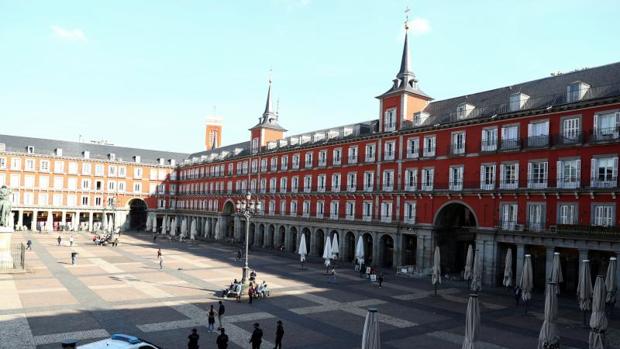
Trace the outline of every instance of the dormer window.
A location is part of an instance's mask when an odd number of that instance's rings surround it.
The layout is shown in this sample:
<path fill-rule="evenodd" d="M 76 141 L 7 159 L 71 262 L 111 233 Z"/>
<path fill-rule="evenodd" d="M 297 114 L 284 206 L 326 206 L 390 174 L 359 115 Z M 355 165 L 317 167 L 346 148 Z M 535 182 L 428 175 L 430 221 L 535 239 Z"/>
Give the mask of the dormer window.
<path fill-rule="evenodd" d="M 88 151 L 83 151 L 83 158 L 85 159 L 89 159 L 90 157 L 90 152 Z"/>
<path fill-rule="evenodd" d="M 27 153 L 29 154 L 33 154 L 34 152 L 34 147 L 32 146 L 27 146 Z"/>
<path fill-rule="evenodd" d="M 259 148 L 259 138 L 255 138 L 253 139 L 252 140 L 252 151 L 253 153 L 257 153 Z"/>
<path fill-rule="evenodd" d="M 141 156 L 137 155 L 136 154 L 133 158 L 135 163 L 140 163 L 141 161 Z"/>
<path fill-rule="evenodd" d="M 518 111 L 522 109 L 529 98 L 529 96 L 525 94 L 521 93 L 515 93 L 510 95 L 509 100 L 509 111 L 513 112 L 514 111 Z"/>
<path fill-rule="evenodd" d="M 468 103 L 462 103 L 458 105 L 456 113 L 458 119 L 463 119 L 469 117 L 471 112 L 474 110 L 475 106 Z"/>
<path fill-rule="evenodd" d="M 416 112 L 418 113 L 414 113 L 413 124 L 414 126 L 418 126 L 422 125 L 427 121 L 430 114 L 425 112 Z"/>
<path fill-rule="evenodd" d="M 160 166 L 163 166 L 164 164 L 164 160 L 165 162 L 164 158 L 158 158 L 157 161 Z"/>
<path fill-rule="evenodd" d="M 55 155 L 58 156 L 62 156 L 63 152 L 62 153 L 62 148 L 56 148 L 55 151 Z"/>
<path fill-rule="evenodd" d="M 572 83 L 567 86 L 567 103 L 570 103 L 578 101 L 582 99 L 583 98 L 590 87 L 591 86 L 581 81 L 577 81 Z"/>
<path fill-rule="evenodd" d="M 115 161 L 116 159 L 116 157 L 114 153 L 109 153 L 108 155 L 108 159 L 111 161 Z"/>
<path fill-rule="evenodd" d="M 394 131 L 396 127 L 396 108 L 390 108 L 385 111 L 384 118 L 384 130 L 385 132 Z"/>
<path fill-rule="evenodd" d="M 169 162 L 170 166 L 174 166 L 176 165 L 176 161 L 174 159 L 170 159 Z"/>
<path fill-rule="evenodd" d="M 313 142 L 317 142 L 325 139 L 325 133 L 316 133 L 313 138 L 314 138 Z"/>

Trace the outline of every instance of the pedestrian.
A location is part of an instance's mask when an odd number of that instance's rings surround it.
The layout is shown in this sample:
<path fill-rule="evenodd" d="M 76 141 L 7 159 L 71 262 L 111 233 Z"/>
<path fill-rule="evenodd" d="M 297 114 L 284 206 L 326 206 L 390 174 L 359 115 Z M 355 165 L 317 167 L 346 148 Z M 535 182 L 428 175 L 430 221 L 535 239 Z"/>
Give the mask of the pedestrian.
<path fill-rule="evenodd" d="M 158 259 L 162 256 L 161 249 L 158 249 L 157 253 L 157 257 Z"/>
<path fill-rule="evenodd" d="M 73 236 L 70 236 L 70 246 L 73 246 L 74 239 Z"/>
<path fill-rule="evenodd" d="M 30 240 L 28 240 L 26 246 L 27 244 L 26 250 L 31 250 L 32 245 L 32 241 Z"/>
<path fill-rule="evenodd" d="M 283 325 L 281 320 L 278 320 L 277 323 L 276 333 L 275 340 L 275 345 L 274 349 L 282 349 L 282 340 L 284 333 Z"/>
<path fill-rule="evenodd" d="M 157 238 L 157 234 L 153 234 L 153 242 L 155 243 Z"/>
<path fill-rule="evenodd" d="M 252 345 L 252 349 L 260 349 L 260 346 L 262 342 L 263 333 L 262 329 L 259 328 L 259 324 L 258 323 L 254 323 L 254 330 L 249 341 Z"/>
<path fill-rule="evenodd" d="M 195 328 L 193 328 L 190 335 L 188 337 L 188 349 L 199 349 L 199 345 L 198 343 L 199 339 L 199 335 L 197 333 L 197 329 Z"/>
<path fill-rule="evenodd" d="M 228 347 L 228 337 L 225 333 L 225 329 L 224 328 L 220 328 L 220 334 L 217 338 L 216 340 L 217 348 L 220 349 L 227 349 Z"/>
<path fill-rule="evenodd" d="M 249 304 L 251 304 L 253 303 L 254 293 L 254 289 L 252 283 L 250 283 L 248 288 Z"/>
<path fill-rule="evenodd" d="M 383 272 L 380 272 L 377 279 L 379 284 L 379 287 L 382 288 L 382 284 L 384 280 L 384 276 Z"/>
<path fill-rule="evenodd" d="M 61 235 L 58 235 L 57 242 L 58 240 L 58 246 L 61 246 L 61 242 L 62 240 Z"/>
<path fill-rule="evenodd" d="M 159 262 L 160 270 L 164 269 L 163 268 L 163 264 L 164 262 L 163 257 L 161 254 L 159 257 Z"/>
<path fill-rule="evenodd" d="M 364 262 L 362 262 L 360 266 L 359 275 L 360 273 L 360 278 L 363 278 L 365 273 L 366 273 L 366 266 Z"/>
<path fill-rule="evenodd" d="M 330 272 L 330 274 L 329 279 L 331 283 L 336 283 L 336 272 L 335 267 L 332 266 Z"/>
<path fill-rule="evenodd" d="M 118 237 L 116 237 L 113 242 L 113 246 L 116 247 L 118 246 L 118 239 L 119 241 Z"/>
<path fill-rule="evenodd" d="M 211 305 L 208 314 L 208 328 L 209 332 L 213 332 L 214 331 L 215 315 L 215 311 L 213 305 Z"/>
<path fill-rule="evenodd" d="M 242 252 L 241 249 L 238 249 L 237 254 L 237 261 L 240 261 L 242 256 Z"/>
<path fill-rule="evenodd" d="M 519 286 L 515 286 L 513 291 L 514 293 L 515 302 L 516 306 L 519 306 L 520 302 L 520 300 L 522 292 L 520 287 Z"/>
<path fill-rule="evenodd" d="M 220 299 L 219 303 L 218 316 L 218 320 L 219 328 L 217 329 L 221 329 L 223 328 L 222 323 L 223 316 L 225 312 L 225 307 L 222 301 Z"/>

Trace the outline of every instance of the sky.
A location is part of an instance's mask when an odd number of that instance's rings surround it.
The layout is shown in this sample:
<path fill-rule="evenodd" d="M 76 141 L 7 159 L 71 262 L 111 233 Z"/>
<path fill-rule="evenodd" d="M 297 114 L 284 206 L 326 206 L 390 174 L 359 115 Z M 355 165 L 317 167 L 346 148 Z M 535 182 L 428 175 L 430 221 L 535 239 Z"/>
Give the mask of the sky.
<path fill-rule="evenodd" d="M 264 109 L 269 75 L 273 81 L 273 92 L 282 124 L 290 135 L 378 118 L 378 102 L 374 97 L 388 89 L 399 68 L 404 32 L 405 9 L 409 6 L 411 63 L 422 90 L 437 100 L 463 95 L 548 76 L 553 72 L 592 67 L 620 61 L 619 0 L 576 1 L 572 0 L 519 1 L 401 0 L 253 0 L 244 1 L 140 0 L 72 1 L 0 0 L 0 133 L 74 141 L 105 140 L 116 145 L 194 153 L 204 149 L 204 125 L 208 116 L 215 114 L 223 118 L 223 145 L 250 140 L 248 129 L 256 124 Z"/>

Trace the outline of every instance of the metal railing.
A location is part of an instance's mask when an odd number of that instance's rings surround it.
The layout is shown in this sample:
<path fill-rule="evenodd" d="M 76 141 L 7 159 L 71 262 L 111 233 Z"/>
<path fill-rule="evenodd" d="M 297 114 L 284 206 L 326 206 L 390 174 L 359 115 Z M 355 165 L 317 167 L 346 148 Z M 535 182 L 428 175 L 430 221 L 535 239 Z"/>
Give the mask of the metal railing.
<path fill-rule="evenodd" d="M 611 127 L 609 128 L 598 128 L 592 131 L 591 142 L 595 143 L 600 142 L 612 141 L 620 139 L 620 127 Z"/>
<path fill-rule="evenodd" d="M 531 136 L 527 138 L 527 146 L 530 148 L 537 148 L 548 147 L 550 144 L 549 139 L 549 135 L 541 135 L 537 136 Z"/>
<path fill-rule="evenodd" d="M 500 145 L 500 149 L 503 150 L 520 150 L 521 148 L 521 140 L 517 138 L 509 138 L 507 139 L 502 139 Z"/>
<path fill-rule="evenodd" d="M 10 249 L 11 256 L 13 261 L 13 265 L 11 266 L 5 265 L 7 266 L 0 266 L 0 272 L 11 272 L 23 270 L 25 269 L 25 250 L 26 246 L 22 243 L 18 243 L 12 245 Z"/>

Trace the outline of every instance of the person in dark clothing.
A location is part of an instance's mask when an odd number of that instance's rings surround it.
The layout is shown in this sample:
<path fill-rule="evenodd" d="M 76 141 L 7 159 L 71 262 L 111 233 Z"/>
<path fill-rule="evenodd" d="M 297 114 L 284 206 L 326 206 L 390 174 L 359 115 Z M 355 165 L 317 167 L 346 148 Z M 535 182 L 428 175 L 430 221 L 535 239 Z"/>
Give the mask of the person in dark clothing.
<path fill-rule="evenodd" d="M 199 336 L 197 333 L 197 329 L 193 328 L 191 333 L 188 337 L 189 341 L 188 342 L 188 349 L 199 349 L 198 340 L 199 342 Z"/>
<path fill-rule="evenodd" d="M 225 307 L 222 301 L 219 301 L 218 317 L 218 321 L 219 325 L 218 329 L 222 329 L 222 322 L 223 316 L 225 312 Z"/>
<path fill-rule="evenodd" d="M 224 328 L 220 328 L 220 332 L 221 334 L 217 337 L 216 341 L 217 347 L 219 349 L 227 349 L 228 347 L 228 341 L 229 341 L 228 337 L 225 333 L 225 329 Z"/>
<path fill-rule="evenodd" d="M 253 303 L 254 293 L 254 288 L 252 284 L 253 283 L 250 283 L 248 289 L 249 304 L 251 304 Z"/>
<path fill-rule="evenodd" d="M 514 295 L 516 306 L 519 306 L 520 302 L 520 300 L 522 292 L 520 287 L 519 286 L 515 286 L 514 289 Z"/>
<path fill-rule="evenodd" d="M 61 246 L 62 239 L 60 235 L 59 234 L 57 240 L 58 242 L 58 246 Z"/>
<path fill-rule="evenodd" d="M 360 276 L 360 278 L 363 278 L 365 273 L 366 273 L 366 266 L 364 262 L 362 262 L 360 266 L 360 272 L 359 270 Z"/>
<path fill-rule="evenodd" d="M 282 340 L 284 333 L 283 325 L 281 320 L 278 320 L 277 323 L 276 334 L 275 341 L 275 345 L 274 349 L 282 349 Z"/>
<path fill-rule="evenodd" d="M 215 311 L 213 305 L 211 305 L 208 314 L 208 329 L 210 332 L 214 331 L 215 315 Z"/>
<path fill-rule="evenodd" d="M 262 342 L 263 333 L 262 329 L 259 328 L 259 324 L 258 323 L 254 323 L 254 330 L 251 337 L 249 341 L 252 345 L 252 349 L 260 349 L 260 346 Z"/>
<path fill-rule="evenodd" d="M 238 249 L 237 254 L 237 261 L 240 261 L 242 256 L 242 252 L 241 249 Z"/>
<path fill-rule="evenodd" d="M 153 242 L 156 242 L 157 236 L 157 234 L 153 234 Z"/>
<path fill-rule="evenodd" d="M 384 276 L 383 272 L 380 272 L 377 278 L 378 283 L 380 288 L 382 287 L 382 284 L 384 280 Z"/>
<path fill-rule="evenodd" d="M 27 244 L 26 250 L 31 250 L 32 248 L 32 242 L 33 241 L 29 240 L 28 239 Z"/>

